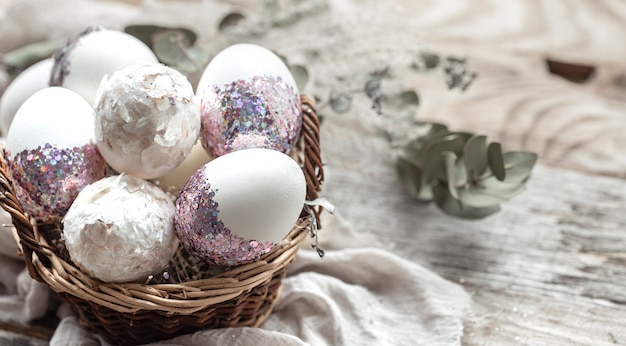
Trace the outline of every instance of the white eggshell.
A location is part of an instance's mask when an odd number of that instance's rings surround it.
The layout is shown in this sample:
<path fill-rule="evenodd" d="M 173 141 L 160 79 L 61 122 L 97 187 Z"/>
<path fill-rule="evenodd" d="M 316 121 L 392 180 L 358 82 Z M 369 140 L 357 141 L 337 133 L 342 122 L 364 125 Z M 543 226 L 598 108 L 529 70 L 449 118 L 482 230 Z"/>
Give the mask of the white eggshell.
<path fill-rule="evenodd" d="M 178 243 L 174 230 L 174 205 L 170 197 L 153 184 L 128 175 L 106 177 L 85 187 L 78 196 L 63 219 L 63 236 L 68 251 L 73 261 L 88 274 L 107 282 L 115 282 L 144 281 L 150 275 L 156 274 L 167 266 L 176 250 Z"/>
<path fill-rule="evenodd" d="M 215 85 L 220 86 L 238 80 L 243 80 L 260 75 L 267 75 L 280 77 L 298 93 L 298 88 L 293 76 L 286 65 L 278 56 L 268 49 L 254 44 L 244 43 L 230 46 L 224 49 L 214 56 L 203 72 L 199 81 L 196 94 L 203 95 L 204 89 L 208 86 Z"/>
<path fill-rule="evenodd" d="M 93 110 L 91 106 L 77 94 L 71 90 L 59 87 L 48 87 L 36 92 L 23 103 L 16 113 L 7 136 L 7 148 L 12 156 L 24 150 L 32 150 L 47 143 L 62 148 L 70 148 L 83 146 L 94 141 Z"/>
<path fill-rule="evenodd" d="M 55 85 L 66 87 L 78 93 L 93 106 L 96 98 L 99 86 L 104 76 L 109 76 L 116 71 L 135 63 L 144 62 L 158 62 L 157 58 L 147 45 L 132 35 L 118 31 L 99 28 L 86 32 L 78 36 L 55 55 L 55 63 L 52 74 Z"/>
<path fill-rule="evenodd" d="M 47 87 L 50 80 L 50 75 L 53 64 L 53 59 L 49 58 L 41 61 L 31 66 L 18 75 L 7 88 L 0 99 L 0 130 L 3 135 L 7 134 L 15 114 L 21 105 L 33 94 L 38 91 Z"/>
<path fill-rule="evenodd" d="M 204 149 L 199 140 L 192 148 L 189 154 L 182 163 L 173 170 L 162 177 L 158 178 L 158 181 L 168 189 L 173 189 L 173 192 L 177 192 L 181 190 L 190 177 L 199 169 L 204 165 L 213 159 Z"/>
<path fill-rule="evenodd" d="M 296 162 L 285 154 L 270 149 L 247 149 L 225 155 L 208 163 L 205 167 L 205 174 L 211 185 L 216 191 L 215 200 L 220 206 L 220 218 L 233 233 L 247 239 L 254 239 L 259 241 L 280 242 L 292 228 L 298 218 L 303 207 L 306 194 L 306 183 L 302 170 Z"/>
<path fill-rule="evenodd" d="M 176 204 L 176 232 L 183 246 L 192 254 L 204 261 L 222 266 L 234 266 L 251 262 L 268 252 L 288 234 L 295 224 L 303 208 L 306 194 L 306 184 L 303 172 L 297 163 L 287 155 L 270 149 L 253 148 L 237 151 L 221 156 L 206 164 L 191 177 L 179 195 Z"/>
<path fill-rule="evenodd" d="M 237 44 L 220 51 L 208 64 L 199 82 L 196 94 L 200 98 L 201 110 L 201 140 L 204 147 L 212 156 L 217 157 L 233 151 L 250 148 L 267 148 L 289 153 L 297 138 L 302 124 L 302 115 L 300 97 L 296 83 L 289 69 L 278 56 L 266 48 L 251 44 Z"/>

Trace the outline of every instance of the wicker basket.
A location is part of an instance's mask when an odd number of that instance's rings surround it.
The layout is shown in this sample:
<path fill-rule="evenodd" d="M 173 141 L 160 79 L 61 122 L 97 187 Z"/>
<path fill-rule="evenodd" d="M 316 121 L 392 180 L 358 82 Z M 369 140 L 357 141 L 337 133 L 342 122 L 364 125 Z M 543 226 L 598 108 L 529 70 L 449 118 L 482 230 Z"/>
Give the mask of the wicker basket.
<path fill-rule="evenodd" d="M 269 315 L 280 294 L 282 280 L 286 275 L 286 266 L 293 260 L 302 241 L 312 232 L 311 225 L 319 216 L 320 208 L 311 208 L 312 212 L 304 212 L 287 237 L 271 252 L 255 262 L 232 268 L 216 268 L 198 263 L 180 247 L 170 266 L 167 280 L 162 275 L 153 278 L 145 284 L 131 283 L 104 283 L 89 277 L 72 263 L 59 236 L 60 224 L 37 224 L 26 215 L 18 202 L 5 163 L 0 168 L 0 205 L 11 214 L 28 271 L 33 278 L 45 283 L 73 308 L 86 328 L 101 335 L 110 342 L 116 344 L 137 344 L 166 339 L 196 331 L 200 329 L 245 326 L 259 326 Z M 319 124 L 313 99 L 302 96 L 303 126 L 293 158 L 301 163 L 307 182 L 307 201 L 316 198 L 323 180 L 323 171 L 320 157 L 319 136 Z"/>

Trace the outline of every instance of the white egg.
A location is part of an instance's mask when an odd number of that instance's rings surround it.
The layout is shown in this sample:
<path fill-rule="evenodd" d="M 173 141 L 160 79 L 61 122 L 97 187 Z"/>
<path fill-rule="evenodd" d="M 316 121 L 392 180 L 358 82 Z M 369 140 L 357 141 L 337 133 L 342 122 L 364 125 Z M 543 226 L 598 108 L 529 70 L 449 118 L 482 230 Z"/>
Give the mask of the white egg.
<path fill-rule="evenodd" d="M 244 80 L 256 75 L 268 75 L 277 76 L 281 78 L 298 93 L 298 88 L 294 78 L 288 68 L 280 58 L 270 50 L 264 47 L 258 45 L 246 43 L 240 43 L 228 47 L 222 50 L 216 55 L 212 59 L 205 69 L 199 81 L 196 94 L 202 95 L 205 88 L 214 85 L 221 86 L 236 80 Z"/>
<path fill-rule="evenodd" d="M 87 30 L 68 42 L 68 44 L 56 53 L 54 59 L 55 60 L 52 72 L 51 85 L 66 87 L 76 92 L 88 101 L 90 105 L 94 105 L 98 89 L 103 77 L 111 74 L 132 64 L 143 62 L 158 62 L 157 58 L 147 45 L 132 35 L 123 32 L 96 27 Z"/>
<path fill-rule="evenodd" d="M 107 282 L 126 282 L 138 280 L 142 282 L 150 275 L 156 274 L 165 268 L 177 249 L 178 241 L 174 231 L 174 205 L 170 197 L 153 184 L 128 175 L 119 175 L 102 179 L 84 188 L 80 193 L 63 219 L 63 236 L 68 251 L 74 263 L 91 276 Z"/>
<path fill-rule="evenodd" d="M 36 218 L 45 219 L 62 217 L 80 190 L 85 186 L 103 177 L 105 173 L 105 162 L 98 150 L 94 140 L 93 109 L 84 99 L 71 90 L 59 87 L 48 87 L 37 92 L 27 99 L 17 111 L 7 137 L 7 149 L 9 153 L 9 169 L 12 176 L 18 199 L 24 209 Z"/>
<path fill-rule="evenodd" d="M 36 92 L 47 87 L 50 80 L 50 76 L 53 64 L 53 59 L 49 58 L 41 61 L 31 66 L 18 75 L 7 88 L 0 99 L 0 131 L 5 137 L 9 130 L 12 121 L 18 109 L 26 99 Z"/>
<path fill-rule="evenodd" d="M 95 109 L 95 135 L 98 146 L 102 154 L 112 168 L 119 172 L 124 172 L 145 179 L 152 179 L 165 175 L 183 162 L 198 139 L 200 128 L 200 109 L 191 85 L 185 76 L 173 69 L 158 63 L 134 64 L 116 72 L 102 85 Z"/>
<path fill-rule="evenodd" d="M 192 175 L 205 164 L 209 162 L 213 159 L 204 149 L 199 141 L 192 147 L 192 150 L 182 163 L 170 172 L 158 179 L 159 183 L 164 185 L 164 188 L 170 189 L 177 194 L 181 190 Z"/>
<path fill-rule="evenodd" d="M 299 92 L 295 81 L 288 68 L 279 57 L 266 48 L 251 44 L 236 44 L 225 49 L 216 55 L 207 66 L 199 82 L 196 94 L 199 96 L 201 105 L 201 140 L 204 147 L 214 157 L 238 150 L 250 148 L 266 148 L 288 153 L 296 140 L 302 124 L 302 116 Z"/>
<path fill-rule="evenodd" d="M 289 232 L 295 224 L 303 208 L 306 192 L 306 184 L 303 172 L 297 163 L 287 155 L 270 149 L 246 149 L 224 155 L 206 164 L 191 177 L 179 195 L 176 204 L 176 232 L 184 247 L 195 256 L 208 263 L 224 266 L 234 266 L 251 262 L 272 250 Z"/>

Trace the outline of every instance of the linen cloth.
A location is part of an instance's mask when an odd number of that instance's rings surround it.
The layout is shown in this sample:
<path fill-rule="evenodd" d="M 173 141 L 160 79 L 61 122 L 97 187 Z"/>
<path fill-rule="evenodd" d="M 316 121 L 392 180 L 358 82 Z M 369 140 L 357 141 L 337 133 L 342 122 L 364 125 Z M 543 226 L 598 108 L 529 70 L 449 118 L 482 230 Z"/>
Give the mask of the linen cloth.
<path fill-rule="evenodd" d="M 469 295 L 459 286 L 412 262 L 403 259 L 377 246 L 376 240 L 369 236 L 356 233 L 341 218 L 324 215 L 330 222 L 320 231 L 328 233 L 322 244 L 327 252 L 324 258 L 320 259 L 316 252 L 307 250 L 306 240 L 295 261 L 290 265 L 288 275 L 283 281 L 282 295 L 271 315 L 260 328 L 231 328 L 201 331 L 151 345 L 370 345 L 460 345 L 464 319 L 469 316 Z M 64 316 L 51 341 L 51 345 L 110 345 L 99 336 L 90 334 L 80 327 L 75 317 L 65 309 L 59 309 Z"/>

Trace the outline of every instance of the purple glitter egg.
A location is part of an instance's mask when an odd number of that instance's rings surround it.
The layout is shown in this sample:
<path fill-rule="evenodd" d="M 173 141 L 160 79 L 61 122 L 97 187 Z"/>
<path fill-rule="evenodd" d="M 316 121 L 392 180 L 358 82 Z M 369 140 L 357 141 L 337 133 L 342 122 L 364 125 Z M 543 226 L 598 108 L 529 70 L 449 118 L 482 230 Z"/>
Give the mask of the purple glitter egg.
<path fill-rule="evenodd" d="M 94 143 L 79 147 L 75 147 L 71 149 L 63 149 L 47 144 L 32 150 L 25 150 L 15 155 L 9 163 L 10 170 L 15 184 L 16 193 L 22 207 L 38 219 L 48 219 L 63 216 L 67 211 L 82 188 L 105 176 L 105 162 Z"/>
<path fill-rule="evenodd" d="M 222 86 L 213 86 L 205 89 L 201 104 L 201 140 L 204 147 L 214 156 L 220 156 L 233 151 L 250 148 L 266 148 L 288 153 L 295 142 L 302 124 L 302 118 L 300 101 L 297 92 L 280 77 L 266 76 L 254 76 L 245 80 L 237 80 Z"/>
<path fill-rule="evenodd" d="M 19 109 L 16 114 L 7 137 L 8 162 L 18 200 L 27 213 L 40 220 L 49 220 L 61 218 L 66 212 L 82 188 L 104 177 L 106 168 L 105 162 L 93 140 L 93 110 L 89 104 L 76 93 L 68 89 L 57 87 L 50 87 L 39 91 L 26 100 Z"/>
<path fill-rule="evenodd" d="M 252 262 L 271 251 L 289 232 L 297 221 L 303 206 L 306 193 L 306 183 L 301 169 L 297 163 L 287 155 L 274 150 L 257 148 L 242 150 L 219 157 L 200 168 L 189 180 L 178 196 L 176 203 L 175 230 L 182 245 L 193 255 L 210 264 L 230 267 Z"/>

